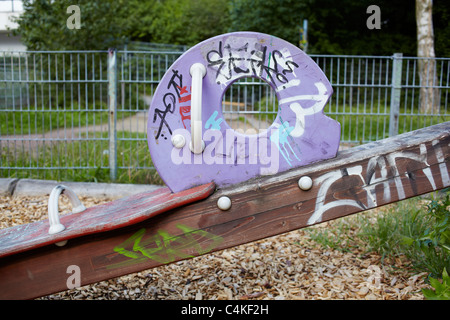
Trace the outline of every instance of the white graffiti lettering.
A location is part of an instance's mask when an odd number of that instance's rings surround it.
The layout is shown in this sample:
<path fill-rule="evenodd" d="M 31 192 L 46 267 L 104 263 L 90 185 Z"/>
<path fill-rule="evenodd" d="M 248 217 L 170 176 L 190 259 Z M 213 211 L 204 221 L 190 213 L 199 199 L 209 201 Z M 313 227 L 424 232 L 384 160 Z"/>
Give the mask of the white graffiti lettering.
<path fill-rule="evenodd" d="M 383 201 L 386 203 L 391 200 L 391 189 L 388 176 L 388 166 L 392 174 L 396 192 L 399 200 L 405 199 L 406 197 L 402 175 L 406 176 L 409 180 L 414 189 L 414 173 L 408 172 L 407 167 L 411 161 L 424 164 L 426 166 L 421 170 L 434 190 L 438 189 L 427 160 L 428 155 L 425 144 L 421 144 L 419 148 L 420 154 L 404 151 L 395 152 L 387 155 L 374 157 L 369 160 L 366 171 L 366 178 L 362 173 L 363 169 L 361 165 L 354 166 L 350 168 L 336 170 L 322 175 L 316 179 L 316 183 L 320 186 L 317 194 L 314 212 L 308 220 L 308 225 L 321 222 L 325 212 L 336 207 L 347 206 L 352 206 L 362 210 L 373 208 L 379 204 L 377 204 L 375 188 L 379 185 L 383 186 Z M 354 199 L 342 199 L 326 202 L 326 198 L 332 185 L 348 176 L 353 176 L 360 179 L 365 194 L 361 198 L 366 201 L 366 204 L 354 197 Z M 440 162 L 439 167 L 442 180 L 442 187 L 450 186 L 450 180 L 447 165 L 443 162 L 444 158 L 442 151 L 437 141 L 433 141 L 432 145 L 435 151 L 438 162 Z M 377 171 L 379 172 L 379 176 L 375 177 Z M 399 159 L 406 159 L 406 161 L 399 161 Z"/>

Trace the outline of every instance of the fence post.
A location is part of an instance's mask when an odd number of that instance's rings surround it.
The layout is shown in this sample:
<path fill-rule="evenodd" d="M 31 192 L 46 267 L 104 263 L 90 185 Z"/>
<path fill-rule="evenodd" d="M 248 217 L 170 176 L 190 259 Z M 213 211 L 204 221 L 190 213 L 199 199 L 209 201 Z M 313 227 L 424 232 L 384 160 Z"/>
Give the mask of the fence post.
<path fill-rule="evenodd" d="M 401 87 L 402 71 L 402 53 L 395 53 L 393 56 L 392 77 L 391 90 L 390 115 L 389 128 L 389 135 L 390 137 L 394 136 L 398 134 L 399 113 L 400 105 L 401 90 L 402 86 Z"/>
<path fill-rule="evenodd" d="M 114 49 L 108 49 L 108 93 L 109 115 L 109 157 L 110 179 L 115 182 L 117 175 L 117 133 L 116 129 L 117 117 L 117 51 Z"/>

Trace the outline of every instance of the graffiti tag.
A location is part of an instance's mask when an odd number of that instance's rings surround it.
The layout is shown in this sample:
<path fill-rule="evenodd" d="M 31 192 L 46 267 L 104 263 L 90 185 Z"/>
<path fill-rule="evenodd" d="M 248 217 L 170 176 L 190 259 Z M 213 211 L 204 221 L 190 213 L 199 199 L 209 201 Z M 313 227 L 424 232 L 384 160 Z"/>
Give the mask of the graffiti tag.
<path fill-rule="evenodd" d="M 289 81 L 286 74 L 293 73 L 299 65 L 293 61 L 288 50 L 274 50 L 268 53 L 268 47 L 255 42 L 252 43 L 249 41 L 233 46 L 228 43 L 224 44 L 220 41 L 217 48 L 209 51 L 206 55 L 206 59 L 209 67 L 216 69 L 216 74 L 215 76 L 217 84 L 223 84 L 242 76 L 254 76 L 262 78 L 267 77 L 268 81 L 274 84 L 278 81 L 286 85 Z"/>
<path fill-rule="evenodd" d="M 159 119 L 159 125 L 158 130 L 155 136 L 156 140 L 161 136 L 163 136 L 162 131 L 164 126 L 166 126 L 171 136 L 172 134 L 172 130 L 168 123 L 166 119 L 167 114 L 169 113 L 173 114 L 175 112 L 177 100 L 179 104 L 188 104 L 180 106 L 179 111 L 182 121 L 184 127 L 186 128 L 185 120 L 190 120 L 190 105 L 191 95 L 189 92 L 190 88 L 183 86 L 183 75 L 179 74 L 178 70 L 172 70 L 173 74 L 168 84 L 167 89 L 171 89 L 172 91 L 166 93 L 163 97 L 163 101 L 164 109 L 155 108 L 153 119 L 153 124 Z M 167 140 L 167 136 L 163 138 Z"/>
<path fill-rule="evenodd" d="M 183 235 L 175 236 L 164 230 L 159 230 L 154 234 L 147 236 L 145 227 L 139 230 L 124 242 L 116 246 L 113 250 L 118 253 L 124 256 L 132 259 L 131 262 L 137 259 L 139 261 L 148 259 L 156 261 L 163 264 L 171 263 L 178 259 L 182 259 L 191 258 L 197 255 L 201 255 L 209 252 L 218 246 L 223 240 L 223 238 L 207 232 L 203 230 L 196 230 L 178 223 L 177 228 L 183 232 Z"/>
<path fill-rule="evenodd" d="M 411 169 L 421 164 L 425 166 L 421 170 L 427 179 L 433 190 L 437 189 L 436 183 L 427 161 L 428 157 L 426 145 L 421 143 L 419 150 L 419 154 L 407 151 L 398 151 L 385 156 L 377 156 L 370 159 L 368 163 L 365 176 L 363 173 L 363 167 L 359 165 L 326 173 L 317 178 L 316 182 L 320 186 L 317 194 L 315 208 L 314 212 L 308 220 L 308 225 L 321 222 L 324 213 L 333 208 L 344 206 L 351 206 L 363 210 L 377 207 L 376 187 L 382 186 L 383 190 L 383 202 L 387 203 L 391 201 L 391 190 L 388 173 L 390 172 L 393 177 L 395 189 L 397 194 L 398 200 L 402 200 L 406 198 L 404 182 L 401 178 L 403 174 L 407 176 L 414 194 L 417 194 L 417 187 L 415 183 L 415 173 Z M 349 177 L 357 177 L 362 183 L 365 194 L 359 199 L 342 199 L 326 202 L 326 198 L 332 185 Z M 441 163 L 439 166 L 443 187 L 450 186 L 450 181 L 448 169 L 445 163 Z M 432 144 L 435 155 L 439 161 L 444 161 L 443 153 L 438 141 L 433 141 Z M 403 158 L 403 162 L 398 160 Z"/>
<path fill-rule="evenodd" d="M 156 107 L 153 119 L 153 123 L 157 122 L 156 121 L 159 116 L 160 122 L 159 127 L 155 137 L 157 139 L 159 138 L 162 132 L 163 126 L 165 125 L 169 131 L 170 134 L 172 134 L 172 130 L 167 122 L 166 117 L 168 113 L 173 113 L 175 110 L 175 96 L 171 93 L 166 93 L 163 98 L 163 102 L 165 109 L 162 110 L 157 108 Z M 167 137 L 164 138 L 167 139 Z"/>

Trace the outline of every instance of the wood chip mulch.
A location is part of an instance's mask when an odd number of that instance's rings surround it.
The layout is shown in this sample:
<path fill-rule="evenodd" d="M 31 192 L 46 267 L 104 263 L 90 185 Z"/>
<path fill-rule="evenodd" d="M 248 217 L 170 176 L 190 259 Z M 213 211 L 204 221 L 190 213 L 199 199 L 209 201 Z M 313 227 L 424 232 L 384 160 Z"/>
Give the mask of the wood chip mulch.
<path fill-rule="evenodd" d="M 341 250 L 332 249 L 322 246 L 311 239 L 311 229 L 299 230 L 191 259 L 108 280 L 40 298 L 45 299 L 141 299 L 155 300 L 184 299 L 210 300 L 225 299 L 258 300 L 262 299 L 277 300 L 322 300 L 327 299 L 356 300 L 424 300 L 421 288 L 432 288 L 425 283 L 426 273 L 415 274 L 408 269 L 408 261 L 401 257 L 382 262 L 380 255 L 373 253 L 366 253 L 361 246 L 344 243 Z M 47 218 L 47 207 L 48 197 L 18 197 L 0 196 L 0 229 Z M 81 201 L 88 207 L 110 201 L 110 199 L 96 199 L 83 197 Z M 60 208 L 62 213 L 70 211 L 70 206 L 65 197 L 60 197 Z M 331 221 L 310 228 L 333 228 L 338 222 Z M 356 228 L 351 228 L 351 237 L 356 239 Z M 377 211 L 373 210 L 362 214 L 377 215 Z M 347 217 L 345 221 L 351 224 L 352 217 Z"/>

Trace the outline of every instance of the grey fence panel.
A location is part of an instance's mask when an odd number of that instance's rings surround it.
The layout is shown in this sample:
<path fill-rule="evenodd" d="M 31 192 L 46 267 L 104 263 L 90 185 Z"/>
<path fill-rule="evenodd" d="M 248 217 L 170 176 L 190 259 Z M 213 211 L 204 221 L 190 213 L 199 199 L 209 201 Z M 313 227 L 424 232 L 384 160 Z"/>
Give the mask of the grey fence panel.
<path fill-rule="evenodd" d="M 117 160 L 118 177 L 121 181 L 126 180 L 142 182 L 151 181 L 159 181 L 153 166 L 148 148 L 147 139 L 147 130 L 148 112 L 153 94 L 157 87 L 161 78 L 173 63 L 183 53 L 179 51 L 155 51 L 149 52 L 124 50 L 117 52 L 118 70 L 118 97 L 117 140 L 118 147 Z"/>
<path fill-rule="evenodd" d="M 402 90 L 400 113 L 399 127 L 400 133 L 450 120 L 449 115 L 450 81 L 450 59 L 444 58 L 428 59 L 411 57 L 403 59 Z M 424 71 L 420 72 L 422 66 Z"/>
<path fill-rule="evenodd" d="M 97 155 L 108 149 L 107 143 L 108 131 L 107 121 L 108 117 L 107 72 L 106 52 L 96 51 L 86 51 L 82 52 L 40 52 L 0 53 L 0 145 L 1 151 L 0 164 L 1 176 L 52 178 L 78 177 L 81 169 L 86 170 L 108 168 L 108 162 L 103 161 L 102 157 Z"/>
<path fill-rule="evenodd" d="M 340 56 L 316 55 L 312 57 L 327 76 L 334 90 L 334 93 L 324 111 L 328 115 L 341 123 L 341 143 L 362 143 L 382 139 L 388 136 L 390 111 L 389 106 L 389 100 L 391 93 L 392 65 L 392 57 L 364 56 Z"/>
<path fill-rule="evenodd" d="M 148 151 L 146 135 L 149 108 L 153 94 L 160 80 L 173 63 L 183 52 L 177 48 L 161 47 L 146 51 L 126 49 L 112 52 L 104 51 L 0 52 L 0 177 L 10 177 L 89 181 L 113 179 L 122 182 L 160 182 Z M 341 123 L 341 141 L 343 145 L 354 145 L 382 139 L 392 135 L 413 130 L 449 120 L 450 58 L 427 59 L 401 56 L 353 56 L 311 55 L 332 84 L 334 92 L 323 112 Z M 277 116 L 278 104 L 276 93 L 265 81 L 253 78 L 242 78 L 231 85 L 224 94 L 222 104 L 224 120 L 233 128 L 250 134 L 269 127 Z"/>

